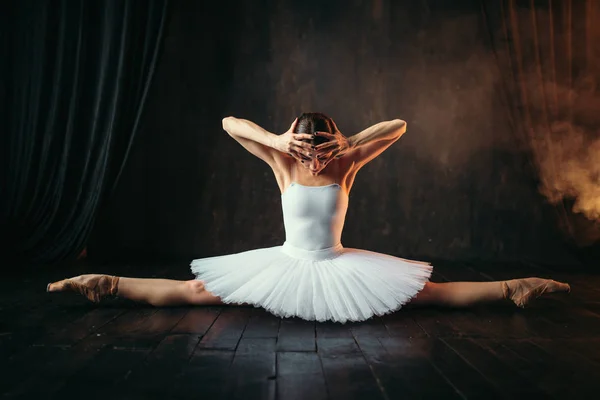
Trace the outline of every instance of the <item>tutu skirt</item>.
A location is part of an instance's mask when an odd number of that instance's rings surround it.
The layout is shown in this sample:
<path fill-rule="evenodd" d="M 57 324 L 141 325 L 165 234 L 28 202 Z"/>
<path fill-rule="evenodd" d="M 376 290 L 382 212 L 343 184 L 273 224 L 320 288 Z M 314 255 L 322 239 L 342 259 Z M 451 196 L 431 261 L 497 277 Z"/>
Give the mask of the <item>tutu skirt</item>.
<path fill-rule="evenodd" d="M 344 322 L 365 320 L 375 315 L 383 315 L 399 309 L 423 289 L 432 272 L 432 266 L 428 263 L 403 259 L 375 252 L 338 246 L 314 251 L 299 249 L 284 242 L 283 246 L 257 249 L 234 254 L 192 260 L 191 269 L 197 280 L 202 280 L 207 290 L 220 298 L 224 303 L 249 304 L 263 308 L 279 317 L 297 317 L 307 320 Z"/>

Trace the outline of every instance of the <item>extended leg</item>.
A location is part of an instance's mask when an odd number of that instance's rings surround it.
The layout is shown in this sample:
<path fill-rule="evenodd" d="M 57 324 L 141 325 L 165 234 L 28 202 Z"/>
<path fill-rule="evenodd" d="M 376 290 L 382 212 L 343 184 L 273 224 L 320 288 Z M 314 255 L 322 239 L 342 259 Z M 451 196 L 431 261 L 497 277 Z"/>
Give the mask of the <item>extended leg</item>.
<path fill-rule="evenodd" d="M 551 280 L 538 278 L 525 278 L 505 281 L 481 282 L 459 282 L 437 283 L 428 282 L 422 291 L 412 300 L 410 304 L 425 305 L 434 305 L 454 307 L 467 307 L 479 304 L 500 301 L 505 299 L 513 301 L 518 307 L 523 307 L 532 300 L 546 293 L 561 292 L 570 292 L 570 285 Z"/>
<path fill-rule="evenodd" d="M 83 275 L 53 283 L 48 285 L 48 292 L 74 291 L 84 295 L 89 299 L 96 302 L 106 295 L 117 295 L 124 298 L 157 306 L 190 305 L 222 305 L 221 299 L 206 290 L 202 281 L 195 280 L 183 281 L 162 279 L 130 278 L 95 275 Z"/>
<path fill-rule="evenodd" d="M 223 304 L 219 298 L 206 290 L 202 281 L 194 280 L 183 281 L 163 279 L 121 278 L 118 289 L 118 296 L 133 300 L 139 302 L 144 302 L 156 306 L 187 305 L 219 305 Z"/>

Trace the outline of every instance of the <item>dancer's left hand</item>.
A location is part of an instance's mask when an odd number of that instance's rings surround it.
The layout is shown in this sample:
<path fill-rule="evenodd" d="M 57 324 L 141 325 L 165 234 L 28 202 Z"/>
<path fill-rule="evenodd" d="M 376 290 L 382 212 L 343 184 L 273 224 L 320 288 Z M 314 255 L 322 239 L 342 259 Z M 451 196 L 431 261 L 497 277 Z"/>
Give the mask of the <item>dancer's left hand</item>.
<path fill-rule="evenodd" d="M 315 147 L 316 154 L 319 159 L 323 157 L 327 158 L 328 161 L 334 158 L 340 158 L 351 149 L 349 140 L 338 130 L 334 123 L 335 132 L 333 134 L 326 132 L 314 132 L 315 135 L 328 139 L 328 142 L 320 144 Z"/>

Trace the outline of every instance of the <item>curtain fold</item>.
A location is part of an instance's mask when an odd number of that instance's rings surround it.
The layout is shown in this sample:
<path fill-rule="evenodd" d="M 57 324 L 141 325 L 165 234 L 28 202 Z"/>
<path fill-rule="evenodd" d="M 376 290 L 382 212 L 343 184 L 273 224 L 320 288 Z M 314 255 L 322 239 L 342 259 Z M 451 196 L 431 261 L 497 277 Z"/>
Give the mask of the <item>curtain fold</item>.
<path fill-rule="evenodd" d="M 167 14 L 168 0 L 128 1 L 30 1 L 6 2 L 2 7 L 2 85 L 0 91 L 2 138 L 2 169 L 0 175 L 0 232 L 4 238 L 2 253 L 10 259 L 40 263 L 54 262 L 75 256 L 84 248 L 100 204 L 114 190 L 135 140 L 148 91 L 156 67 Z"/>

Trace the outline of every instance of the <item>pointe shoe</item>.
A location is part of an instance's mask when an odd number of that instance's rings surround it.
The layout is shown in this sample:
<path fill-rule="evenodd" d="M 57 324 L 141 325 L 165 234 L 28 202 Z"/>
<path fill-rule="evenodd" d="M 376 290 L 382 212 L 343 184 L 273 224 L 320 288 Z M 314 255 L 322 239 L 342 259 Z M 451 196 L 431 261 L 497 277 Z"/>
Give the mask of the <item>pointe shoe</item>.
<path fill-rule="evenodd" d="M 512 301 L 519 307 L 523 308 L 531 301 L 547 293 L 564 292 L 570 292 L 570 285 L 552 280 L 532 277 L 531 278 L 515 279 L 502 282 L 504 298 Z"/>
<path fill-rule="evenodd" d="M 94 274 L 90 274 L 88 275 L 83 275 L 72 278 L 66 279 L 53 283 L 49 283 L 47 286 L 47 292 L 53 292 L 72 291 L 83 295 L 93 302 L 98 303 L 103 297 L 116 295 L 118 290 L 119 277 L 113 276 Z"/>

